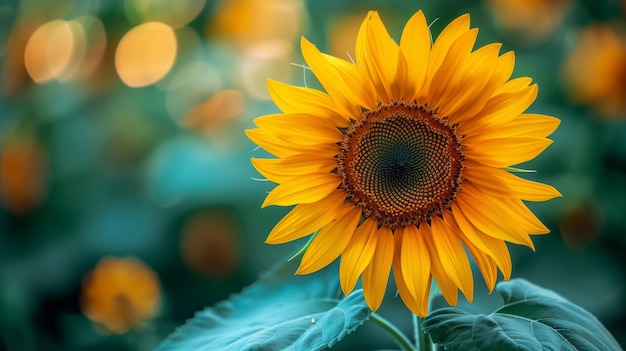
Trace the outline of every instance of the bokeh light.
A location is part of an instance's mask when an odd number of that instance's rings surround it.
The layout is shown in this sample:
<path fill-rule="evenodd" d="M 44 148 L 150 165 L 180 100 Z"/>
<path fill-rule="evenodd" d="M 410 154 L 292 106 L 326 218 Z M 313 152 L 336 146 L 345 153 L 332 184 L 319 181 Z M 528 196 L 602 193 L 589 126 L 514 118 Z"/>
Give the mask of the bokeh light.
<path fill-rule="evenodd" d="M 349 59 L 347 55 L 354 55 L 357 35 L 362 22 L 362 18 L 366 14 L 358 12 L 334 16 L 329 25 L 328 37 L 330 53 L 334 56 L 346 59 Z"/>
<path fill-rule="evenodd" d="M 231 120 L 242 115 L 246 111 L 246 106 L 242 92 L 235 90 L 223 90 L 216 93 L 203 103 L 189 110 L 184 119 L 184 124 L 190 128 L 206 132 L 218 132 L 226 124 Z"/>
<path fill-rule="evenodd" d="M 124 2 L 127 15 L 134 22 L 162 22 L 174 28 L 179 28 L 186 25 L 199 15 L 205 4 L 205 0 L 180 0 L 176 1 L 164 0 L 126 0 Z"/>
<path fill-rule="evenodd" d="M 177 40 L 173 29 L 169 26 L 160 22 L 148 22 L 135 27 L 125 34 L 121 40 L 117 48 L 115 58 L 115 65 L 119 76 L 124 83 L 131 87 L 143 87 L 154 83 L 160 80 L 169 72 L 173 65 L 177 54 Z"/>
<path fill-rule="evenodd" d="M 73 78 L 80 79 L 88 77 L 96 71 L 100 66 L 103 60 L 107 45 L 106 31 L 101 20 L 92 16 L 83 16 L 75 19 L 71 22 L 79 24 L 84 34 L 83 40 L 80 44 L 82 48 L 81 51 L 81 59 L 76 61 L 75 66 L 76 72 Z"/>
<path fill-rule="evenodd" d="M 293 49 L 293 45 L 289 42 L 284 40 L 275 40 L 261 43 L 249 48 L 244 57 L 241 66 L 240 76 L 242 85 L 248 94 L 258 99 L 269 99 L 269 94 L 267 90 L 267 79 L 271 79 L 284 82 L 289 81 L 293 73 L 296 69 L 293 65 L 291 53 Z"/>
<path fill-rule="evenodd" d="M 166 107 L 171 117 L 178 123 L 183 125 L 184 116 L 190 109 L 204 101 L 217 91 L 221 89 L 223 85 L 221 76 L 215 66 L 210 63 L 202 61 L 194 61 L 182 67 L 174 73 L 167 90 L 166 101 Z"/>
<path fill-rule="evenodd" d="M 76 42 L 74 30 L 77 26 L 72 27 L 67 21 L 59 20 L 55 20 L 46 23 L 37 29 L 32 35 L 26 46 L 24 58 L 25 62 L 25 66 L 31 78 L 38 83 L 45 83 L 51 80 L 56 79 L 63 82 L 63 75 L 70 66 L 74 54 L 76 49 Z"/>

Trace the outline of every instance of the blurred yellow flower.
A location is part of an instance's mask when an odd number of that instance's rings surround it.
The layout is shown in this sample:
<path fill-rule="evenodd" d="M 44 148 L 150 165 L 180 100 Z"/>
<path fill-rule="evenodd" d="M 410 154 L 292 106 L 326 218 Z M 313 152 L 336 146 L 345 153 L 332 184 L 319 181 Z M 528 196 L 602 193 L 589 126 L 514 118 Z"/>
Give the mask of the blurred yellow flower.
<path fill-rule="evenodd" d="M 562 23 L 564 18 L 572 4 L 572 0 L 489 0 L 488 4 L 493 11 L 496 22 L 506 33 L 514 35 L 516 40 L 528 44 L 539 42 L 552 32 L 556 27 Z"/>
<path fill-rule="evenodd" d="M 233 213 L 226 209 L 211 209 L 202 211 L 192 216 L 184 222 L 181 235 L 181 251 L 184 262 L 194 271 L 210 279 L 223 279 L 232 275 L 237 267 L 241 264 L 241 258 L 239 254 L 240 245 L 239 241 L 240 231 Z"/>
<path fill-rule="evenodd" d="M 605 24 L 595 24 L 584 29 L 580 35 L 578 47 L 569 56 L 564 67 L 564 77 L 566 85 L 573 100 L 593 107 L 598 113 L 608 116 L 617 116 L 626 117 L 626 32 L 617 30 Z"/>
<path fill-rule="evenodd" d="M 214 16 L 209 22 L 207 28 L 207 33 L 210 37 L 223 40 L 232 45 L 244 50 L 252 49 L 257 45 L 270 41 L 286 41 L 290 43 L 301 29 L 306 12 L 302 0 L 223 0 L 218 4 Z"/>
<path fill-rule="evenodd" d="M 46 160 L 45 151 L 35 139 L 27 137 L 12 136 L 5 141 L 0 150 L 0 201 L 4 207 L 16 214 L 22 215 L 27 213 L 36 208 L 41 204 L 45 195 Z"/>
<path fill-rule="evenodd" d="M 137 326 L 141 322 L 152 317 L 156 314 L 160 297 L 160 284 L 157 274 L 136 258 L 120 258 L 108 257 L 100 260 L 96 267 L 85 276 L 80 302 L 84 313 L 90 319 L 105 326 L 111 333 L 122 334 Z"/>
<path fill-rule="evenodd" d="M 469 14 L 459 17 L 447 26 L 432 45 L 428 23 L 420 10 L 406 23 L 399 45 L 391 38 L 377 13 L 369 12 L 357 36 L 355 63 L 324 54 L 303 37 L 301 44 L 304 60 L 327 92 L 269 81 L 269 90 L 275 103 L 284 113 L 259 117 L 254 121 L 258 128 L 247 131 L 247 136 L 278 159 L 252 159 L 255 168 L 269 180 L 278 184 L 267 196 L 263 205 L 295 206 L 274 228 L 267 239 L 267 243 L 276 244 L 296 240 L 317 231 L 302 259 L 298 274 L 307 274 L 325 267 L 340 256 L 340 283 L 345 294 L 351 293 L 361 274 L 365 299 L 372 310 L 378 309 L 384 296 L 391 268 L 402 300 L 415 313 L 424 317 L 428 312 L 428 300 L 432 277 L 436 280 L 446 300 L 453 305 L 457 303 L 459 288 L 471 302 L 474 282 L 467 251 L 474 257 L 489 288 L 494 289 L 498 267 L 506 280 L 511 275 L 511 261 L 506 242 L 534 247 L 529 235 L 549 232 L 521 200 L 542 201 L 561 195 L 553 187 L 523 179 L 508 172 L 508 167 L 533 159 L 552 143 L 546 137 L 558 127 L 559 119 L 543 115 L 523 113 L 537 97 L 537 86 L 527 77 L 510 79 L 514 66 L 514 53 L 499 54 L 501 44 L 490 44 L 473 51 L 478 29 L 470 29 Z"/>

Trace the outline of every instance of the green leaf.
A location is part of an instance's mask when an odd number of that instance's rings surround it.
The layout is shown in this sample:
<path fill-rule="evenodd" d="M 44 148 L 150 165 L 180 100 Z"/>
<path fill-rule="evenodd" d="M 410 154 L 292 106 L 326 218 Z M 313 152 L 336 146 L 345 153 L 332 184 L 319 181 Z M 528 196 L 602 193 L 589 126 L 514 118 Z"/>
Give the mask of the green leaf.
<path fill-rule="evenodd" d="M 436 310 L 426 317 L 423 325 L 424 331 L 430 335 L 433 341 L 450 351 L 459 350 L 521 350 L 622 350 L 614 338 L 595 316 L 552 291 L 542 288 L 523 279 L 515 279 L 507 282 L 497 284 L 496 291 L 504 298 L 504 306 L 489 315 L 480 314 L 474 315 L 464 311 L 452 308 L 444 308 Z"/>
<path fill-rule="evenodd" d="M 358 290 L 343 298 L 338 282 L 338 274 L 336 264 L 328 267 L 319 272 L 304 276 L 293 275 L 300 259 L 290 261 L 281 267 L 267 274 L 240 294 L 196 314 L 194 318 L 178 329 L 157 347 L 156 351 L 184 350 L 188 351 L 201 350 L 320 350 L 331 346 L 364 323 L 369 317 L 371 312 L 364 301 L 362 290 Z"/>

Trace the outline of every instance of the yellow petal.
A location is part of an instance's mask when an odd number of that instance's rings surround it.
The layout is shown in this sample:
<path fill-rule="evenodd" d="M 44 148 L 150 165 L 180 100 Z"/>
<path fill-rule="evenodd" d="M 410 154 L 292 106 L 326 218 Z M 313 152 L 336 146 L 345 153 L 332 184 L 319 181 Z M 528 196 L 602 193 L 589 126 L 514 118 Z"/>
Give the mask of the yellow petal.
<path fill-rule="evenodd" d="M 423 236 L 431 235 L 429 226 L 425 225 L 419 229 L 415 226 L 410 226 L 404 227 L 401 254 L 402 276 L 409 290 L 416 299 L 419 305 L 424 305 L 423 299 L 428 299 L 428 292 L 430 277 L 431 260 L 429 251 L 426 246 Z"/>
<path fill-rule="evenodd" d="M 315 89 L 293 86 L 268 79 L 268 90 L 272 99 L 281 111 L 288 114 L 297 114 L 305 113 L 323 118 L 333 122 L 336 126 L 344 128 L 350 124 L 349 116 L 344 116 L 338 113 L 333 99 L 327 94 Z"/>
<path fill-rule="evenodd" d="M 452 212 L 454 216 L 454 220 L 460 229 L 459 232 L 464 242 L 470 242 L 480 250 L 488 255 L 493 259 L 505 278 L 506 280 L 510 279 L 512 268 L 512 264 L 508 248 L 503 240 L 495 238 L 483 232 L 470 222 L 460 209 L 459 210 L 458 204 L 452 204 Z"/>
<path fill-rule="evenodd" d="M 509 212 L 511 221 L 513 220 L 522 225 L 525 230 L 531 234 L 547 234 L 551 232 L 530 210 L 523 202 L 518 199 L 510 199 L 500 198 L 499 200 L 504 203 L 503 208 Z"/>
<path fill-rule="evenodd" d="M 472 29 L 459 36 L 452 44 L 449 49 L 438 70 L 434 72 L 429 91 L 429 106 L 434 109 L 441 108 L 445 108 L 445 104 L 457 98 L 449 90 L 455 90 L 461 81 L 462 77 L 465 72 L 464 65 L 468 59 L 473 47 L 478 33 L 478 29 Z"/>
<path fill-rule="evenodd" d="M 468 140 L 464 140 L 463 144 L 467 147 L 464 151 L 465 156 L 469 159 L 491 167 L 503 168 L 519 164 L 533 159 L 546 149 L 552 142 L 552 140 L 544 138 L 513 137 L 511 138 L 497 138 L 479 141 Z"/>
<path fill-rule="evenodd" d="M 427 296 L 415 297 L 404 278 L 405 274 L 402 272 L 405 268 L 402 263 L 402 251 L 404 244 L 404 230 L 397 228 L 393 236 L 395 240 L 393 264 L 393 273 L 397 288 L 401 298 L 407 307 L 415 314 L 422 317 L 428 315 L 428 295 L 430 291 L 431 279 L 430 272 L 427 281 Z M 418 263 L 413 262 L 409 262 L 410 266 Z"/>
<path fill-rule="evenodd" d="M 317 174 L 330 173 L 337 165 L 337 160 L 332 157 L 325 157 L 314 154 L 299 154 L 280 159 L 270 159 L 252 158 L 251 161 L 256 170 L 269 180 L 276 183 L 282 183 L 287 181 L 292 178 L 310 174 Z"/>
<path fill-rule="evenodd" d="M 428 57 L 430 53 L 431 43 L 430 32 L 423 12 L 419 10 L 408 21 L 403 30 L 400 42 L 400 47 L 407 63 L 407 91 L 405 101 L 409 102 L 415 100 L 419 95 L 426 79 Z"/>
<path fill-rule="evenodd" d="M 270 205 L 287 206 L 303 203 L 312 203 L 320 200 L 328 195 L 338 187 L 342 179 L 335 174 L 329 173 L 327 174 L 310 174 L 295 178 L 280 184 L 273 189 L 267 196 L 261 207 L 265 207 Z"/>
<path fill-rule="evenodd" d="M 304 145 L 288 142 L 278 135 L 268 130 L 260 128 L 245 130 L 246 135 L 254 142 L 272 155 L 283 158 L 299 154 L 316 154 L 322 156 L 326 156 L 333 157 L 339 153 L 339 146 L 335 143 L 331 143 Z"/>
<path fill-rule="evenodd" d="M 458 286 L 455 284 L 447 273 L 437 252 L 432 236 L 426 236 L 424 240 L 428 249 L 431 253 L 431 273 L 437 284 L 437 286 L 447 302 L 452 306 L 456 306 L 458 299 Z"/>
<path fill-rule="evenodd" d="M 560 124 L 560 120 L 557 118 L 540 114 L 522 114 L 506 125 L 500 128 L 499 135 L 514 136 L 527 136 L 546 137 L 553 133 Z"/>
<path fill-rule="evenodd" d="M 384 103 L 388 103 L 391 99 L 398 98 L 401 94 L 400 88 L 404 86 L 404 78 L 406 75 L 406 62 L 398 46 L 389 35 L 377 12 L 370 11 L 362 24 L 357 37 L 356 53 L 357 65 L 363 72 L 372 81 L 377 93 L 378 99 Z"/>
<path fill-rule="evenodd" d="M 352 292 L 360 276 L 371 261 L 375 251 L 377 240 L 377 221 L 372 217 L 370 217 L 357 228 L 351 240 L 341 256 L 340 267 L 340 283 L 345 296 Z"/>
<path fill-rule="evenodd" d="M 471 267 L 465 250 L 461 244 L 460 240 L 450 225 L 446 224 L 441 218 L 435 216 L 431 220 L 432 237 L 436 248 L 437 256 L 441 262 L 446 274 L 464 294 L 469 302 L 473 301 L 474 283 Z"/>
<path fill-rule="evenodd" d="M 501 86 L 495 91 L 494 95 L 498 95 L 508 93 L 518 93 L 529 88 L 532 82 L 532 78 L 528 77 L 519 77 L 510 80 Z"/>
<path fill-rule="evenodd" d="M 438 70 L 447 54 L 450 47 L 456 40 L 456 39 L 469 30 L 470 20 L 469 14 L 465 14 L 457 18 L 444 28 L 434 43 L 428 59 L 427 81 L 423 91 L 420 95 L 424 95 L 428 93 L 428 88 L 431 84 L 432 79 L 434 75 Z"/>
<path fill-rule="evenodd" d="M 338 211 L 336 220 L 324 226 L 315 237 L 306 251 L 303 257 L 300 265 L 296 273 L 299 274 L 308 274 L 319 270 L 331 263 L 343 252 L 350 241 L 361 217 L 361 209 L 351 204 L 346 204 Z"/>
<path fill-rule="evenodd" d="M 482 134 L 485 127 L 497 127 L 505 125 L 513 120 L 527 109 L 535 100 L 538 92 L 538 88 L 536 84 L 526 86 L 522 85 L 530 82 L 526 80 L 515 79 L 506 83 L 502 92 L 496 93 L 489 99 L 482 110 L 472 117 L 468 117 L 468 121 L 459 125 L 459 132 L 469 137 L 473 134 Z"/>
<path fill-rule="evenodd" d="M 468 220 L 483 232 L 495 238 L 511 242 L 517 244 L 525 245 L 534 249 L 532 241 L 520 224 L 510 220 L 506 215 L 511 211 L 501 208 L 502 203 L 495 197 L 481 193 L 479 189 L 468 183 L 464 183 L 463 188 L 457 195 L 458 208 Z"/>
<path fill-rule="evenodd" d="M 472 141 L 477 140 L 482 140 L 494 138 L 527 137 L 546 137 L 553 133 L 560 124 L 560 120 L 554 117 L 537 114 L 521 114 L 505 125 L 489 126 L 482 128 L 482 132 L 471 135 L 467 137 Z"/>
<path fill-rule="evenodd" d="M 474 259 L 477 265 L 480 270 L 484 280 L 491 294 L 495 286 L 497 278 L 497 266 L 494 259 L 481 250 L 465 237 L 461 236 L 463 242 L 465 246 L 468 250 Z"/>
<path fill-rule="evenodd" d="M 384 297 L 386 290 L 394 255 L 394 239 L 392 231 L 389 227 L 383 226 L 376 232 L 376 242 L 375 251 L 371 261 L 365 269 L 363 273 L 362 280 L 363 290 L 365 299 L 369 307 L 372 311 L 376 311 L 380 306 Z"/>
<path fill-rule="evenodd" d="M 271 244 L 280 244 L 299 239 L 316 231 L 337 218 L 337 215 L 344 203 L 346 195 L 344 191 L 340 190 L 336 190 L 324 198 L 317 202 L 308 204 L 300 204 L 296 206 L 276 224 L 266 239 L 266 243 Z"/>
<path fill-rule="evenodd" d="M 498 67 L 498 56 L 501 45 L 500 43 L 486 45 L 471 53 L 460 65 L 457 69 L 460 78 L 458 83 L 454 85 L 443 85 L 442 98 L 444 102 L 440 104 L 440 111 L 441 115 L 449 116 L 452 123 L 460 123 L 468 114 L 467 110 L 474 108 L 475 103 L 484 106 L 496 88 L 492 80 L 497 79 L 493 73 Z"/>
<path fill-rule="evenodd" d="M 304 58 L 310 68 L 324 88 L 335 102 L 339 112 L 345 116 L 352 116 L 353 120 L 359 118 L 361 114 L 361 106 L 370 109 L 374 109 L 376 105 L 374 90 L 370 83 L 363 78 L 354 64 L 329 55 L 323 54 L 311 43 L 303 37 L 301 41 L 301 47 Z"/>
<path fill-rule="evenodd" d="M 479 165 L 480 164 L 472 165 L 468 164 L 466 169 L 463 171 L 467 181 L 472 183 L 481 190 L 494 196 L 514 198 L 533 201 L 545 201 L 562 195 L 556 189 L 549 185 L 524 179 L 501 169 Z"/>
<path fill-rule="evenodd" d="M 268 130 L 289 143 L 293 143 L 301 145 L 314 145 L 326 143 L 336 143 L 342 140 L 343 135 L 339 129 L 327 120 L 312 115 L 300 114 L 274 114 L 259 117 L 254 120 L 255 124 L 262 129 Z"/>

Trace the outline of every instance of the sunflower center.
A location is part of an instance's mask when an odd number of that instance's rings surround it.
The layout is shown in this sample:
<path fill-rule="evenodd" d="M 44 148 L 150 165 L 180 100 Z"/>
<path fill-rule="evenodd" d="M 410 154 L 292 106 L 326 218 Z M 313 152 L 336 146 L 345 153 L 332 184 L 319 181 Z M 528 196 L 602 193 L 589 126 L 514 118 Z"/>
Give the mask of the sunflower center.
<path fill-rule="evenodd" d="M 360 120 L 353 123 L 346 131 L 340 145 L 337 170 L 342 179 L 342 187 L 348 194 L 349 200 L 361 207 L 366 217 L 374 216 L 381 226 L 386 225 L 393 229 L 411 224 L 418 225 L 423 221 L 429 223 L 432 215 L 442 216 L 444 210 L 449 209 L 464 179 L 462 175 L 464 157 L 462 151 L 461 137 L 456 133 L 456 126 L 449 124 L 447 118 L 438 117 L 435 112 L 415 103 L 393 102 L 387 105 L 381 105 L 378 109 L 365 112 Z"/>

